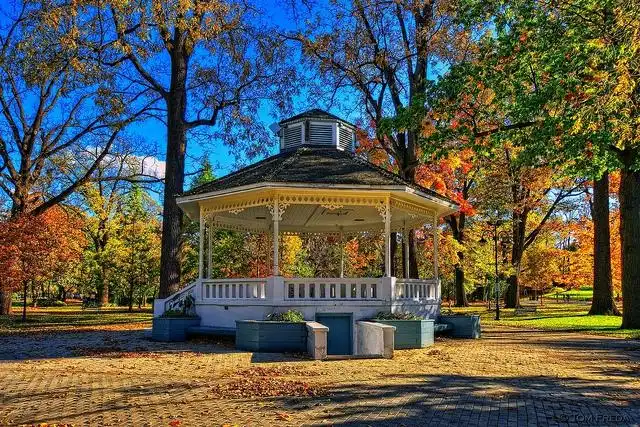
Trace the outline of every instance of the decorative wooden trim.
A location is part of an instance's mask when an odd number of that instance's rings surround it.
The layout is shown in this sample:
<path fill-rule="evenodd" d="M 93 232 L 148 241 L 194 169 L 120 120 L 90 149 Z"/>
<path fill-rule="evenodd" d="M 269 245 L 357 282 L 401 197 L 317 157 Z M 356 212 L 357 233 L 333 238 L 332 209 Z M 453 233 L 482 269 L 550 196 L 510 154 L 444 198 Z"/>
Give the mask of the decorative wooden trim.
<path fill-rule="evenodd" d="M 273 196 L 261 196 L 261 197 L 239 201 L 223 203 L 203 208 L 202 212 L 203 212 L 205 216 L 209 216 L 214 213 L 227 211 L 236 214 L 248 208 L 260 206 L 268 206 L 273 203 Z"/>
<path fill-rule="evenodd" d="M 210 224 L 212 228 L 219 229 L 224 229 L 233 231 L 246 232 L 264 232 L 269 230 L 265 227 L 257 227 L 246 224 L 242 224 L 232 223 L 216 220 L 212 220 Z"/>
<path fill-rule="evenodd" d="M 384 206 L 385 202 L 385 198 L 380 196 L 361 196 L 357 195 L 351 196 L 347 195 L 343 196 L 331 196 L 319 194 L 288 194 L 279 194 L 279 200 L 289 204 L 314 204 L 329 208 L 331 207 L 338 208 L 346 205 L 357 206 Z"/>
<path fill-rule="evenodd" d="M 268 209 L 271 215 L 274 220 L 276 219 L 281 222 L 283 214 L 290 205 L 290 203 L 282 202 L 277 197 L 273 204 L 267 205 L 267 209 Z"/>
<path fill-rule="evenodd" d="M 407 212 L 414 215 L 419 215 L 430 218 L 434 215 L 435 211 L 431 209 L 415 205 L 415 204 L 394 198 L 391 198 L 391 206 L 397 209 Z M 411 217 L 415 219 L 415 216 Z"/>

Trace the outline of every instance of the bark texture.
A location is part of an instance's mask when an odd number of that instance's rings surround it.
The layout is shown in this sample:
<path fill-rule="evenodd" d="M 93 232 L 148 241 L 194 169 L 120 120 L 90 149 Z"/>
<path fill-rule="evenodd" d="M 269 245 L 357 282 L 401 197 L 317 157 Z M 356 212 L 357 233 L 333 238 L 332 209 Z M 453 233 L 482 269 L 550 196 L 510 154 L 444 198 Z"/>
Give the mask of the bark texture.
<path fill-rule="evenodd" d="M 594 273 L 593 284 L 593 296 L 591 308 L 588 314 L 595 315 L 621 315 L 615 304 L 613 296 L 613 291 L 611 267 L 611 257 L 609 211 L 609 178 L 606 172 L 601 179 L 594 181 L 593 192 L 593 201 L 591 205 L 591 211 L 594 228 L 594 260 L 593 269 Z"/>
<path fill-rule="evenodd" d="M 621 179 L 619 195 L 621 220 L 620 225 L 622 260 L 622 278 L 623 312 L 622 328 L 640 328 L 640 171 L 631 171 L 631 159 L 624 166 L 621 172 Z"/>
<path fill-rule="evenodd" d="M 165 298 L 179 290 L 181 277 L 181 269 L 180 256 L 182 244 L 183 215 L 176 201 L 176 195 L 183 192 L 184 182 L 184 168 L 186 148 L 186 136 L 187 128 L 185 120 L 187 101 L 187 91 L 186 86 L 187 76 L 188 56 L 178 47 L 182 44 L 178 44 L 171 52 L 171 86 L 167 96 L 167 154 L 166 159 L 165 186 L 163 200 L 163 215 L 160 282 L 159 298 Z"/>

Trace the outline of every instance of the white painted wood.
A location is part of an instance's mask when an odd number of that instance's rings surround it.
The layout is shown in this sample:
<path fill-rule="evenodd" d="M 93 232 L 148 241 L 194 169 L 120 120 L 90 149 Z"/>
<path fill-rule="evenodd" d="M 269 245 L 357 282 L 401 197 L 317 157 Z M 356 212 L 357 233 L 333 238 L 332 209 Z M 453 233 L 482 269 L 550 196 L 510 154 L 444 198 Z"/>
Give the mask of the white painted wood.
<path fill-rule="evenodd" d="M 438 215 L 434 213 L 432 226 L 433 238 L 433 252 L 434 258 L 433 262 L 434 274 L 434 278 L 438 279 L 439 275 L 438 268 L 438 247 L 439 243 L 438 224 Z"/>
<path fill-rule="evenodd" d="M 279 276 L 279 211 L 280 207 L 277 197 L 274 201 L 273 218 L 273 276 Z"/>
<path fill-rule="evenodd" d="M 385 277 L 391 277 L 391 213 L 389 199 L 387 198 L 385 205 L 385 209 L 383 214 L 385 235 L 384 237 L 385 241 Z"/>
<path fill-rule="evenodd" d="M 340 238 L 339 242 L 340 246 L 340 278 L 344 278 L 344 251 L 343 234 L 342 227 L 340 227 Z"/>
<path fill-rule="evenodd" d="M 320 303 L 324 301 L 346 300 L 355 301 L 382 300 L 382 295 L 381 290 L 382 282 L 381 278 L 284 278 L 284 300 L 299 300 L 312 301 Z"/>
<path fill-rule="evenodd" d="M 438 283 L 436 279 L 396 279 L 395 288 L 395 300 L 409 300 L 413 301 L 436 300 L 438 295 Z"/>
<path fill-rule="evenodd" d="M 200 208 L 201 212 L 200 211 L 199 230 L 199 278 L 201 279 L 205 277 L 203 275 L 204 273 L 203 269 L 204 265 L 204 241 L 205 237 L 204 234 L 204 230 L 205 220 L 202 214 L 202 208 Z"/>
<path fill-rule="evenodd" d="M 270 295 L 267 287 L 268 279 L 264 278 L 240 278 L 238 279 L 205 279 L 201 281 L 201 293 L 203 302 L 211 302 L 221 300 L 249 300 L 254 299 L 267 300 L 267 295 Z"/>
<path fill-rule="evenodd" d="M 405 279 L 409 279 L 409 234 L 410 230 L 408 230 L 405 223 L 403 234 L 403 240 L 405 256 L 404 259 L 404 275 Z"/>
<path fill-rule="evenodd" d="M 207 238 L 208 242 L 207 253 L 207 278 L 211 278 L 212 272 L 212 240 L 213 228 L 211 224 L 209 222 L 208 227 Z"/>

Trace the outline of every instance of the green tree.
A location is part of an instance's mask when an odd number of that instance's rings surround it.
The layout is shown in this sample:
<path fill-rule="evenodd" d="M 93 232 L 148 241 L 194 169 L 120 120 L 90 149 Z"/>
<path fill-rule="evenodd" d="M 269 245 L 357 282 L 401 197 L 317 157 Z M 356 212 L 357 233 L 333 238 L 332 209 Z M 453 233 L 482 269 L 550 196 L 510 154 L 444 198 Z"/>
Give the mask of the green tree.
<path fill-rule="evenodd" d="M 125 298 L 128 303 L 129 311 L 133 310 L 134 301 L 138 299 L 139 305 L 145 302 L 147 296 L 155 295 L 159 282 L 160 246 L 160 225 L 157 217 L 158 209 L 156 203 L 138 186 L 134 185 L 125 199 L 123 209 L 123 220 L 120 235 L 122 246 L 119 256 L 119 270 L 126 284 L 124 289 Z"/>
<path fill-rule="evenodd" d="M 244 152 L 254 155 L 264 153 L 273 139 L 258 119 L 258 112 L 266 103 L 280 111 L 288 109 L 296 89 L 294 69 L 289 66 L 287 46 L 256 6 L 244 1 L 214 1 L 146 0 L 120 1 L 74 0 L 61 2 L 57 14 L 78 16 L 77 22 L 72 28 L 79 44 L 92 47 L 93 55 L 100 65 L 109 67 L 120 75 L 130 76 L 123 81 L 125 90 L 159 99 L 164 112 L 163 122 L 166 126 L 166 167 L 164 180 L 161 278 L 159 296 L 165 297 L 178 290 L 181 282 L 183 215 L 174 196 L 184 191 L 187 133 L 193 134 L 198 129 L 225 142 L 236 154 Z"/>
<path fill-rule="evenodd" d="M 569 0 L 552 3 L 522 1 L 508 2 L 465 2 L 469 25 L 484 25 L 488 29 L 478 56 L 461 67 L 452 70 L 442 91 L 458 94 L 453 97 L 445 95 L 444 108 L 456 129 L 449 129 L 452 135 L 461 131 L 476 139 L 491 136 L 497 139 L 525 129 L 535 132 L 535 138 L 526 141 L 531 160 L 545 154 L 564 165 L 568 174 L 599 179 L 604 172 L 620 169 L 622 174 L 620 190 L 624 312 L 623 327 L 639 326 L 640 296 L 638 278 L 640 274 L 640 255 L 633 248 L 637 246 L 640 233 L 640 206 L 638 188 L 640 154 L 636 130 L 638 118 L 637 66 L 639 61 L 638 36 L 640 22 L 637 5 L 632 1 Z M 605 298 L 605 309 L 612 307 L 607 275 L 596 274 L 596 301 Z M 605 211 L 600 208 L 596 220 L 606 226 Z M 605 242 L 604 235 L 596 242 Z M 599 247 L 596 252 L 607 250 Z"/>
<path fill-rule="evenodd" d="M 73 15 L 52 16 L 47 13 L 47 5 L 40 2 L 19 1 L 2 4 L 0 11 L 8 16 L 0 30 L 0 126 L 5 130 L 0 137 L 0 190 L 9 201 L 11 217 L 15 218 L 27 212 L 38 215 L 66 200 L 78 188 L 92 178 L 96 169 L 107 156 L 123 127 L 145 113 L 147 104 L 137 102 L 125 92 L 114 92 L 112 75 L 88 65 L 86 61 L 87 51 L 74 43 L 63 29 L 73 25 Z M 83 173 L 77 176 L 69 173 L 77 163 L 88 160 L 84 154 L 89 151 L 96 154 L 85 166 Z M 6 314 L 10 308 L 11 295 L 0 289 L 0 314 Z"/>

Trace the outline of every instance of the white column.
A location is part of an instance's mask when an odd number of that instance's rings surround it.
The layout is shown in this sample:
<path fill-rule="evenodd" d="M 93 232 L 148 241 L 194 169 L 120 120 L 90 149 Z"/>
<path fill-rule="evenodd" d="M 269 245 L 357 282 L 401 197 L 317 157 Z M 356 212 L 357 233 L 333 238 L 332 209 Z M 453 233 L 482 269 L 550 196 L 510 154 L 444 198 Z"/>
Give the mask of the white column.
<path fill-rule="evenodd" d="M 406 226 L 405 222 L 403 233 L 403 239 L 405 255 L 404 270 L 404 276 L 406 280 L 410 277 L 409 272 L 409 231 Z"/>
<path fill-rule="evenodd" d="M 269 250 L 268 249 L 269 243 L 270 245 L 269 238 L 269 234 L 265 232 L 264 236 L 265 236 L 266 259 L 267 275 L 269 274 L 269 269 L 272 269 L 271 260 L 271 255 Z"/>
<path fill-rule="evenodd" d="M 344 251 L 343 234 L 342 225 L 340 228 L 340 278 L 344 278 Z"/>
<path fill-rule="evenodd" d="M 204 234 L 205 226 L 205 220 L 203 216 L 203 211 L 200 207 L 199 226 L 199 279 L 203 279 L 204 269 L 203 271 L 204 265 L 204 242 L 205 238 Z"/>
<path fill-rule="evenodd" d="M 433 222 L 433 251 L 434 261 L 433 259 L 434 277 L 436 279 L 438 279 L 438 246 L 439 242 L 438 227 L 438 215 L 434 211 Z"/>
<path fill-rule="evenodd" d="M 208 230 L 207 237 L 208 241 L 207 248 L 207 278 L 211 279 L 212 273 L 212 233 L 213 229 L 212 224 L 213 221 L 210 221 L 208 225 Z"/>
<path fill-rule="evenodd" d="M 385 204 L 383 216 L 385 227 L 385 277 L 391 277 L 391 224 L 390 222 L 391 216 L 389 200 L 387 197 Z"/>
<path fill-rule="evenodd" d="M 279 223 L 280 209 L 277 196 L 273 203 L 273 210 L 272 214 L 273 220 L 273 275 L 278 277 L 279 273 Z"/>

